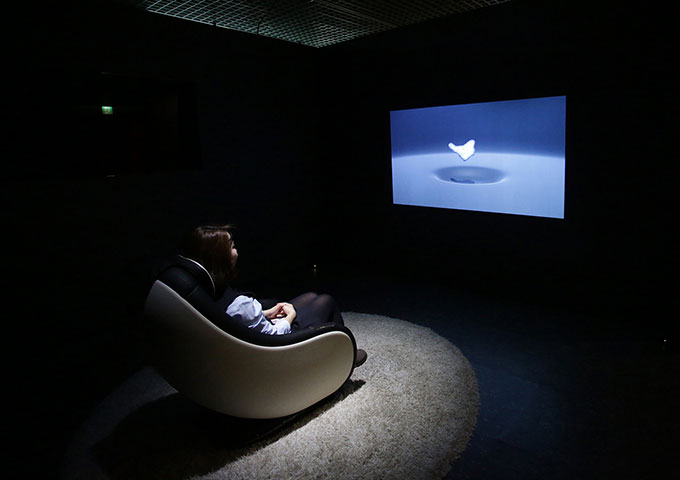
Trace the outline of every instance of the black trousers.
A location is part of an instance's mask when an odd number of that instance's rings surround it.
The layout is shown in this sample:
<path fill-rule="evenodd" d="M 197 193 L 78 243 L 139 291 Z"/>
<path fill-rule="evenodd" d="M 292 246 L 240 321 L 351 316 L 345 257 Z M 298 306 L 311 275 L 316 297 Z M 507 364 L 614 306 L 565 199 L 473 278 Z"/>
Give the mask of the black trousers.
<path fill-rule="evenodd" d="M 311 292 L 307 292 L 294 298 L 288 302 L 292 304 L 296 311 L 296 317 L 291 327 L 294 330 L 302 329 L 320 324 L 329 323 L 334 323 L 344 325 L 344 323 L 339 306 L 334 298 L 327 294 L 319 294 Z M 271 299 L 259 300 L 264 310 L 272 307 L 279 301 Z"/>

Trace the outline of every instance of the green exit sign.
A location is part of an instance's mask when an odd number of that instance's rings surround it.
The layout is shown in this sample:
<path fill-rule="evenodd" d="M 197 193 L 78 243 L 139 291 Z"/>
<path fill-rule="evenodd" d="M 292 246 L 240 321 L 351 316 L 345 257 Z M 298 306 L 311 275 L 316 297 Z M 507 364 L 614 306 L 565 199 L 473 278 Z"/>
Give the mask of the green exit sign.
<path fill-rule="evenodd" d="M 103 116 L 104 115 L 112 115 L 113 113 L 113 107 L 111 106 L 102 106 L 101 108 Z"/>

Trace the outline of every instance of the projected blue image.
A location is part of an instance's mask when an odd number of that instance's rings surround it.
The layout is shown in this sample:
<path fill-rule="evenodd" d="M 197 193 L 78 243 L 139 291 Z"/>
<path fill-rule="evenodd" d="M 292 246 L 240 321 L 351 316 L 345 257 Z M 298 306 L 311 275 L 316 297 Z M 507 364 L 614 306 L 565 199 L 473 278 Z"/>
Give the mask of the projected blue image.
<path fill-rule="evenodd" d="M 392 111 L 390 115 L 392 159 L 393 200 L 394 204 L 491 212 L 557 218 L 564 218 L 566 96 L 516 100 Z"/>

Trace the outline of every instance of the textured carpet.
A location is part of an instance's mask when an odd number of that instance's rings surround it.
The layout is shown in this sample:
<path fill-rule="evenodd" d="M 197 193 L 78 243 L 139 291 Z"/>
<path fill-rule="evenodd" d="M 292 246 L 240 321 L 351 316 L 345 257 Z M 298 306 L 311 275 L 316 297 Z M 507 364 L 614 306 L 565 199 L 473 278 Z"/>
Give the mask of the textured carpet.
<path fill-rule="evenodd" d="M 459 349 L 429 329 L 400 320 L 374 315 L 349 312 L 343 314 L 360 347 L 368 352 L 369 358 L 340 390 L 322 402 L 294 416 L 275 420 L 241 420 L 206 411 L 179 394 L 150 368 L 144 368 L 125 382 L 99 405 L 75 436 L 65 456 L 62 473 L 64 479 L 161 479 L 368 478 L 442 478 L 465 449 L 475 427 L 479 403 L 478 387 L 474 371 Z"/>

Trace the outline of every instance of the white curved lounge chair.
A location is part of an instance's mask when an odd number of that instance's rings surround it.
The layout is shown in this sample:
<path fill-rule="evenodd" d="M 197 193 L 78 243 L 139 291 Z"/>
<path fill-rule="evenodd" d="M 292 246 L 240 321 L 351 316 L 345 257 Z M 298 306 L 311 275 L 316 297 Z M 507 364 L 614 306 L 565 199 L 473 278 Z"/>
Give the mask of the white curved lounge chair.
<path fill-rule="evenodd" d="M 340 388 L 352 375 L 356 354 L 356 342 L 350 330 L 343 326 L 330 324 L 326 326 L 301 330 L 284 335 L 269 335 L 251 330 L 225 313 L 226 307 L 212 297 L 212 279 L 204 268 L 192 260 L 177 256 L 152 285 L 145 304 L 145 316 L 148 322 L 150 348 L 152 364 L 163 378 L 178 391 L 204 407 L 236 417 L 258 419 L 277 418 L 296 413 L 320 401 Z"/>

